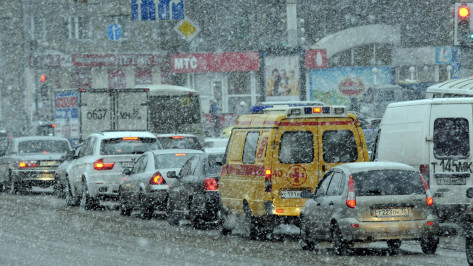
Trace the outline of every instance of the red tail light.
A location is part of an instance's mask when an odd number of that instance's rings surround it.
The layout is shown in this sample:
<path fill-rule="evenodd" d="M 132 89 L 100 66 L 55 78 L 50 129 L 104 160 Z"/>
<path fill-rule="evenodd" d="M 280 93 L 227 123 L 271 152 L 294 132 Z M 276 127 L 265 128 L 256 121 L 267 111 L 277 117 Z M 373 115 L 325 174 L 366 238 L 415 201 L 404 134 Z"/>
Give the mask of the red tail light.
<path fill-rule="evenodd" d="M 424 165 L 420 165 L 419 168 L 419 170 L 421 174 L 425 179 L 428 185 L 430 182 L 429 165 L 427 164 Z"/>
<path fill-rule="evenodd" d="M 351 208 L 355 208 L 356 206 L 356 199 L 354 186 L 354 182 L 352 176 L 350 175 L 349 179 L 348 188 L 348 192 L 346 202 L 347 206 Z"/>
<path fill-rule="evenodd" d="M 272 192 L 272 184 L 271 175 L 271 171 L 270 169 L 266 169 L 265 172 L 265 192 Z"/>
<path fill-rule="evenodd" d="M 94 165 L 94 170 L 109 170 L 113 169 L 114 165 L 114 163 L 105 163 L 103 162 L 103 158 L 101 158 L 94 162 L 93 167 Z"/>
<path fill-rule="evenodd" d="M 204 178 L 203 190 L 206 191 L 217 191 L 219 189 L 218 184 L 215 178 L 206 178 L 205 180 Z"/>
<path fill-rule="evenodd" d="M 166 184 L 166 182 L 162 176 L 160 172 L 156 172 L 151 179 L 150 178 L 149 184 L 154 185 L 162 185 Z"/>
<path fill-rule="evenodd" d="M 22 162 L 18 162 L 18 167 L 21 168 L 36 167 L 37 167 L 37 162 L 35 161 L 20 161 Z"/>
<path fill-rule="evenodd" d="M 183 136 L 174 136 L 171 138 L 176 139 L 183 139 Z"/>
<path fill-rule="evenodd" d="M 433 198 L 427 183 L 426 182 L 423 177 L 421 173 L 420 176 L 420 177 L 424 186 L 425 191 L 426 195 L 426 201 L 428 206 L 434 205 L 433 204 Z"/>
<path fill-rule="evenodd" d="M 138 137 L 124 137 L 121 139 L 126 140 L 138 140 Z"/>

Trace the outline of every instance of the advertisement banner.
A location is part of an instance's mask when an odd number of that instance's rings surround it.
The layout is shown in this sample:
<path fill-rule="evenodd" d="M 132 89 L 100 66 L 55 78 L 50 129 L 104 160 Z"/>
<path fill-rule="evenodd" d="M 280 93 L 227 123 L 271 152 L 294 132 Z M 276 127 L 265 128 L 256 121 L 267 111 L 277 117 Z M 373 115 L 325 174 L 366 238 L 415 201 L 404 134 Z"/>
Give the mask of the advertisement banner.
<path fill-rule="evenodd" d="M 68 139 L 73 147 L 77 146 L 79 139 L 79 121 L 78 92 L 56 92 L 55 95 L 55 136 L 64 137 Z"/>
<path fill-rule="evenodd" d="M 392 84 L 393 77 L 392 74 L 392 67 L 388 66 L 377 66 L 376 78 L 373 73 L 373 67 L 352 67 L 340 68 L 318 69 L 314 69 L 310 71 L 310 100 L 321 101 L 329 105 L 344 105 L 350 108 L 352 102 L 356 99 L 362 97 L 368 87 L 373 85 L 375 80 L 377 85 Z"/>
<path fill-rule="evenodd" d="M 264 72 L 266 84 L 265 83 L 266 101 L 280 101 L 299 100 L 300 90 L 300 86 L 299 55 L 293 55 L 291 56 L 269 56 L 265 57 L 265 67 Z"/>

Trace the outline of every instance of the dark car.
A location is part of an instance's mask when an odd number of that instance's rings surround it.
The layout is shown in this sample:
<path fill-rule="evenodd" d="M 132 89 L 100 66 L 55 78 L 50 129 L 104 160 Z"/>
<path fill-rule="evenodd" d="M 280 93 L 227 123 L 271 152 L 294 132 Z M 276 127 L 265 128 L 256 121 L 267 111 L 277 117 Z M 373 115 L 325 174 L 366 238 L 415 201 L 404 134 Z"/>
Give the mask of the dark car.
<path fill-rule="evenodd" d="M 162 146 L 163 149 L 183 149 L 204 150 L 203 146 L 198 137 L 194 135 L 190 134 L 155 134 L 158 139 L 158 140 Z"/>
<path fill-rule="evenodd" d="M 0 179 L 1 189 L 6 188 L 12 193 L 31 190 L 32 186 L 38 186 L 44 188 L 49 187 L 56 184 L 55 173 L 58 166 L 64 161 L 66 154 L 72 150 L 68 140 L 64 138 L 48 136 L 33 136 L 29 137 L 20 137 L 10 139 L 8 145 L 5 156 L 0 157 Z"/>
<path fill-rule="evenodd" d="M 203 154 L 191 157 L 183 166 L 178 176 L 174 171 L 168 172 L 168 177 L 176 179 L 175 183 L 171 186 L 168 192 L 167 215 L 168 222 L 172 225 L 178 225 L 180 219 L 189 219 L 194 228 L 198 228 L 209 223 L 216 223 L 218 218 L 219 194 L 219 188 L 218 183 L 221 166 L 217 165 L 216 159 L 214 155 Z"/>

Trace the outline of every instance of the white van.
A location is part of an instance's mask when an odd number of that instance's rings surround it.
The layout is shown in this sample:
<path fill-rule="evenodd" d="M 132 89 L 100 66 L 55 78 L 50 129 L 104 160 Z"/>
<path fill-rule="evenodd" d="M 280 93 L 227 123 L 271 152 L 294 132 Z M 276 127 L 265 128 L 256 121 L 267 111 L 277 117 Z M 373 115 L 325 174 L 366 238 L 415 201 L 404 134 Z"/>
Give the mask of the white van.
<path fill-rule="evenodd" d="M 387 108 L 381 121 L 379 133 L 373 154 L 375 161 L 393 161 L 407 164 L 419 169 L 425 179 L 429 180 L 429 184 L 436 203 L 440 222 L 459 222 L 471 200 L 466 197 L 466 190 L 473 186 L 473 166 L 473 141 L 471 132 L 473 132 L 473 98 L 439 98 L 395 103 L 390 104 Z"/>

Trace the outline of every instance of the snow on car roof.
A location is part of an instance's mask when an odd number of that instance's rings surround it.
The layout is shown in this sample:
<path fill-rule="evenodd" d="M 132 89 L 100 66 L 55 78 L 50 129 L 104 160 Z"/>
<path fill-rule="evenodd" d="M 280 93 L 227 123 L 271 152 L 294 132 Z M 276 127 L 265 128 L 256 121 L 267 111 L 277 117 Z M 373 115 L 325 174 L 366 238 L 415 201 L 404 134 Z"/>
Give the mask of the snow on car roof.
<path fill-rule="evenodd" d="M 443 104 L 457 104 L 455 103 L 464 104 L 469 104 L 473 103 L 473 98 L 433 98 L 431 99 L 425 99 L 409 101 L 399 102 L 392 103 L 387 106 L 390 107 L 409 106 L 414 105 L 422 105 Z"/>
<path fill-rule="evenodd" d="M 113 138 L 132 137 L 140 137 L 151 138 L 155 138 L 155 135 L 150 132 L 146 131 L 109 131 L 111 132 L 106 132 L 92 133 L 95 135 L 99 135 L 104 137 L 105 138 Z"/>
<path fill-rule="evenodd" d="M 336 167 L 343 168 L 345 168 L 350 171 L 353 172 L 357 172 L 373 170 L 395 169 L 404 170 L 408 170 L 417 171 L 415 168 L 408 165 L 402 163 L 392 162 L 358 162 L 354 163 L 351 163 L 343 164 Z"/>
<path fill-rule="evenodd" d="M 205 153 L 204 152 L 200 150 L 188 149 L 166 149 L 162 150 L 158 150 L 150 151 L 156 155 L 163 154 L 183 153 L 201 154 Z"/>
<path fill-rule="evenodd" d="M 23 141 L 40 140 L 52 140 L 63 141 L 67 141 L 68 143 L 68 139 L 62 137 L 50 136 L 26 136 L 24 137 L 15 137 L 14 140 L 19 141 Z"/>
<path fill-rule="evenodd" d="M 177 134 L 156 134 L 155 136 L 159 138 L 160 137 L 171 137 L 176 136 L 191 137 L 197 137 L 196 135 L 190 134 L 181 134 L 175 133 Z"/>

